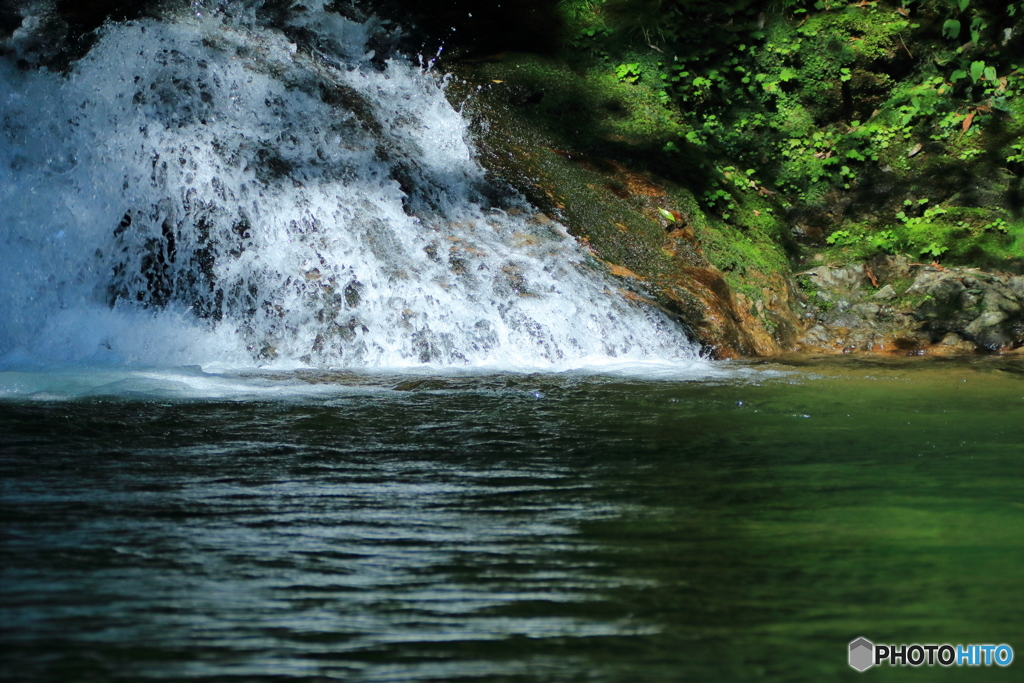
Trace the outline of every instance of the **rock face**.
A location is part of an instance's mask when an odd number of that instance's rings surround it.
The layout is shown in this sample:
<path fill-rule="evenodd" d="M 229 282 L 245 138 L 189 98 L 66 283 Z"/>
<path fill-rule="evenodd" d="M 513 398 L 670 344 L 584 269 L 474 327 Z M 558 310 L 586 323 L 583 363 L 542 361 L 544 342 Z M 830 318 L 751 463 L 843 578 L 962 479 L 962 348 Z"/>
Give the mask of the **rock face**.
<path fill-rule="evenodd" d="M 1003 353 L 1024 346 L 1024 277 L 984 272 L 977 269 L 949 269 L 934 265 L 910 264 L 904 257 L 880 256 L 867 263 L 837 267 L 821 266 L 799 274 L 808 297 L 809 326 L 798 341 L 798 349 L 813 352 L 854 352 L 912 354 Z"/>
<path fill-rule="evenodd" d="M 457 103 L 468 101 L 480 150 L 479 160 L 493 178 L 514 189 L 545 214 L 561 223 L 621 283 L 619 292 L 634 301 L 645 302 L 676 318 L 710 358 L 776 355 L 793 350 L 801 322 L 795 311 L 797 295 L 789 274 L 789 260 L 776 236 L 789 232 L 760 194 L 750 192 L 742 211 L 710 210 L 700 178 L 688 182 L 677 169 L 700 166 L 674 157 L 670 168 L 659 166 L 667 157 L 654 130 L 676 136 L 678 124 L 654 121 L 656 94 L 642 87 L 633 88 L 615 79 L 585 78 L 560 65 L 530 56 L 510 56 L 457 65 L 447 93 Z M 723 177 L 717 187 L 725 197 L 736 182 Z M 739 225 L 739 215 L 752 224 Z"/>
<path fill-rule="evenodd" d="M 920 330 L 927 333 L 930 341 L 935 342 L 954 334 L 967 341 L 973 342 L 979 350 L 996 351 L 1021 345 L 1024 335 L 1024 277 L 1001 276 L 974 270 L 940 270 L 928 267 L 921 270 L 907 294 L 922 294 L 927 298 L 914 310 L 914 318 L 922 323 Z"/>

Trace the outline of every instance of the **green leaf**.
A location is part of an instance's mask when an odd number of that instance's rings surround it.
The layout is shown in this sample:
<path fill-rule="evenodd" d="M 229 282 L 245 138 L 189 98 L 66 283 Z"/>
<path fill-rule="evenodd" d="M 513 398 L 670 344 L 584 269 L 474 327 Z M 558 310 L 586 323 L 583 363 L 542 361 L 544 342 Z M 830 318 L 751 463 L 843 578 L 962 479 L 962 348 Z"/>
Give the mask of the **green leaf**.
<path fill-rule="evenodd" d="M 942 30 L 943 36 L 953 39 L 957 38 L 961 29 L 961 25 L 960 21 L 953 19 L 949 19 L 944 22 Z"/>
<path fill-rule="evenodd" d="M 979 45 L 981 33 L 987 26 L 983 19 L 979 17 L 975 17 L 971 23 L 971 35 L 972 41 L 976 46 Z"/>
<path fill-rule="evenodd" d="M 963 70 L 958 70 L 953 72 L 950 79 L 952 83 L 956 83 L 957 81 L 967 77 L 967 72 Z"/>
<path fill-rule="evenodd" d="M 995 82 L 997 79 L 997 72 L 995 67 L 989 66 L 984 69 L 984 75 L 986 79 L 991 82 Z"/>
<path fill-rule="evenodd" d="M 659 208 L 659 212 L 662 217 L 666 220 L 671 222 L 675 222 L 675 218 L 671 212 L 663 208 Z"/>
<path fill-rule="evenodd" d="M 962 12 L 966 9 L 970 2 L 970 0 L 959 0 L 958 6 L 960 11 Z"/>
<path fill-rule="evenodd" d="M 970 69 L 971 77 L 976 84 L 983 74 L 986 65 L 984 61 L 976 61 L 971 64 Z"/>

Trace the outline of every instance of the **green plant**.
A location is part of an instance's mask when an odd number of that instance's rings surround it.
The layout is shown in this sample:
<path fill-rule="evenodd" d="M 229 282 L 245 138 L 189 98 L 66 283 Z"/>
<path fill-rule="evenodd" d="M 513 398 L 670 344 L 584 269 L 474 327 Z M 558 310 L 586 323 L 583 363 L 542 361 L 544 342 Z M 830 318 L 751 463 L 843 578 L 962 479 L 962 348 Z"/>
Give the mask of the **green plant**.
<path fill-rule="evenodd" d="M 858 244 L 863 240 L 862 236 L 851 232 L 851 231 L 843 229 L 834 232 L 826 238 L 826 242 L 831 245 L 840 246 L 850 246 Z"/>
<path fill-rule="evenodd" d="M 869 243 L 876 248 L 882 251 L 893 253 L 897 253 L 900 239 L 896 232 L 890 228 L 876 233 L 870 238 Z"/>
<path fill-rule="evenodd" d="M 630 63 L 628 64 L 620 64 L 615 69 L 616 76 L 620 81 L 630 83 L 635 83 L 639 81 L 641 77 L 640 67 L 640 63 Z"/>
<path fill-rule="evenodd" d="M 732 195 L 727 190 L 721 189 L 713 189 L 703 193 L 704 202 L 706 206 L 719 212 L 723 220 L 728 220 L 730 217 L 730 212 L 736 210 L 736 205 Z"/>
<path fill-rule="evenodd" d="M 992 231 L 1000 232 L 1004 234 L 1009 234 L 1009 226 L 1005 220 L 1000 218 L 981 227 L 981 232 Z"/>
<path fill-rule="evenodd" d="M 663 107 L 681 116 L 682 125 L 647 149 L 660 153 L 662 168 L 684 169 L 703 177 L 692 186 L 703 207 L 741 226 L 754 211 L 737 212 L 737 203 L 756 199 L 759 213 L 772 204 L 836 216 L 827 241 L 854 254 L 945 251 L 946 258 L 972 258 L 987 252 L 1011 255 L 1024 249 L 1014 226 L 997 227 L 994 205 L 963 221 L 944 214 L 956 210 L 957 189 L 947 182 L 931 202 L 914 201 L 889 221 L 859 208 L 847 218 L 832 211 L 829 204 L 843 204 L 866 184 L 881 181 L 912 196 L 933 185 L 926 174 L 940 168 L 958 168 L 990 197 L 1009 176 L 1024 177 L 1024 107 L 1021 103 L 1024 79 L 1014 46 L 1003 45 L 1010 35 L 1024 34 L 1024 2 L 997 3 L 990 0 L 906 0 L 902 3 L 777 0 L 769 6 L 747 0 L 562 0 L 572 16 L 571 28 L 600 59 L 609 80 L 654 92 Z M 710 172 L 721 167 L 725 182 Z"/>
<path fill-rule="evenodd" d="M 948 247 L 939 245 L 934 242 L 932 242 L 920 249 L 919 253 L 923 256 L 929 256 L 933 258 L 938 258 L 949 250 Z"/>

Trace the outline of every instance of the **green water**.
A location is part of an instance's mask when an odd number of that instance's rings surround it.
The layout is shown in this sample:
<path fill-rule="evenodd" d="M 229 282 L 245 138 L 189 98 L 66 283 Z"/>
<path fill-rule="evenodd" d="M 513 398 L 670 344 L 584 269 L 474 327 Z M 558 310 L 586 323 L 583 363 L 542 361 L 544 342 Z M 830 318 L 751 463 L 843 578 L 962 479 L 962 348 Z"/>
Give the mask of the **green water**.
<path fill-rule="evenodd" d="M 313 374 L 257 377 L 326 392 L 271 400 L 179 400 L 127 395 L 52 401 L 0 400 L 2 567 L 0 594 L 0 675 L 4 680 L 703 681 L 941 680 L 1024 681 L 1024 361 L 1003 360 L 802 361 L 734 366 L 705 379 L 648 380 L 576 375 L 412 377 Z M 861 675 L 847 665 L 847 644 L 860 635 L 878 643 L 1007 643 L 1015 649 L 1015 663 L 1001 667 L 876 667 Z"/>

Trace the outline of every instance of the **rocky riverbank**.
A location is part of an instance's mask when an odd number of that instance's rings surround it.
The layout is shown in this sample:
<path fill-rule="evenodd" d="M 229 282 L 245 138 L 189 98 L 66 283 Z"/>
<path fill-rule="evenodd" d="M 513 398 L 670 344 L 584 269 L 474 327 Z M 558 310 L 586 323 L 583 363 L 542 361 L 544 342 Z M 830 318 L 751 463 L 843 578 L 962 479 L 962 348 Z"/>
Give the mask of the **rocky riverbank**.
<path fill-rule="evenodd" d="M 982 353 L 1022 353 L 1024 348 L 1024 277 L 983 271 L 976 268 L 945 268 L 938 264 L 911 263 L 905 256 L 880 255 L 868 262 L 849 265 L 819 265 L 797 274 L 807 326 L 796 342 L 797 350 L 810 352 L 939 355 Z"/>
<path fill-rule="evenodd" d="M 805 236 L 766 193 L 747 193 L 737 203 L 737 212 L 726 222 L 704 210 L 691 191 L 656 173 L 632 168 L 628 159 L 568 151 L 559 146 L 569 143 L 532 124 L 541 105 L 513 86 L 526 65 L 513 62 L 513 66 L 489 64 L 461 70 L 466 86 L 474 87 L 473 109 L 487 123 L 480 128 L 483 162 L 493 175 L 514 186 L 547 214 L 563 222 L 621 282 L 624 295 L 649 302 L 677 317 L 714 358 L 780 355 L 792 352 L 932 355 L 1010 353 L 1024 345 L 1024 277 L 968 267 L 949 268 L 883 252 L 861 261 L 826 245 L 822 234 Z M 645 103 L 621 95 L 621 90 L 603 94 L 638 118 Z M 630 142 L 630 129 L 619 133 L 621 142 Z"/>
<path fill-rule="evenodd" d="M 1024 72 L 1000 57 L 1020 41 L 1019 18 L 979 8 L 1003 41 L 967 48 L 933 41 L 935 28 L 950 24 L 940 10 L 886 5 L 761 14 L 725 3 L 720 12 L 747 11 L 748 26 L 719 15 L 726 32 L 691 26 L 683 14 L 656 14 L 667 31 L 638 40 L 639 3 L 553 3 L 525 2 L 501 11 L 475 0 L 462 0 L 440 14 L 400 0 L 377 0 L 363 8 L 339 0 L 328 8 L 363 22 L 371 11 L 420 28 L 373 46 L 377 63 L 399 49 L 443 56 L 432 67 L 445 78 L 451 103 L 473 118 L 479 160 L 490 174 L 486 201 L 499 208 L 517 206 L 520 194 L 534 205 L 538 222 L 560 221 L 614 281 L 608 292 L 656 307 L 678 319 L 712 357 L 774 356 L 788 352 L 904 354 L 1015 353 L 1024 345 L 1024 196 L 1021 189 Z M 23 68 L 69 69 L 92 45 L 103 22 L 160 14 L 161 2 L 92 1 L 28 13 L 0 3 L 0 50 Z M 270 0 L 239 14 L 238 21 L 257 21 L 285 30 L 300 49 L 316 53 L 317 43 L 286 20 L 309 10 L 280 0 Z M 953 70 L 951 54 L 974 49 L 970 75 Z M 824 46 L 848 45 L 841 53 L 814 67 Z M 714 47 L 694 52 L 690 29 Z M 944 64 L 949 82 L 931 76 L 931 64 Z M 527 33 L 509 27 L 544 27 Z"/>
<path fill-rule="evenodd" d="M 766 13 L 738 3 L 725 3 L 698 18 L 682 6 L 649 11 L 629 0 L 617 3 L 561 2 L 565 27 L 559 50 L 486 52 L 457 42 L 438 65 L 452 75 L 450 94 L 479 120 L 476 132 L 484 165 L 586 244 L 631 295 L 645 297 L 678 317 L 712 356 L 723 358 L 804 352 L 913 354 L 1010 353 L 1024 345 L 1020 277 L 1024 272 L 1024 240 L 1021 139 L 1024 72 L 1006 56 L 1019 52 L 1020 14 L 1004 8 L 975 6 L 954 22 L 944 7 L 880 3 L 809 8 L 780 5 Z M 969 17 L 976 29 L 967 45 L 953 33 Z"/>

